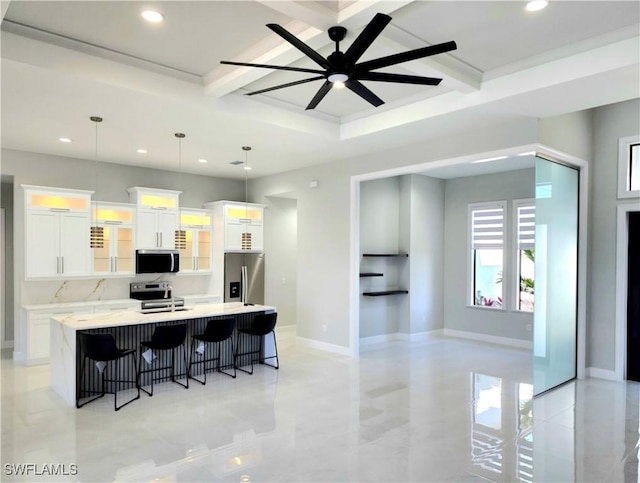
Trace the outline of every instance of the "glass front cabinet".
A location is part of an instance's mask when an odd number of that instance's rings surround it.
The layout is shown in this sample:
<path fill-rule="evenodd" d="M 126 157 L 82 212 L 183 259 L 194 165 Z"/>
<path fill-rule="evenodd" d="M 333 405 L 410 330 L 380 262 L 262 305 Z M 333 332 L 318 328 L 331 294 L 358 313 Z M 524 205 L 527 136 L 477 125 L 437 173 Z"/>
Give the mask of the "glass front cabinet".
<path fill-rule="evenodd" d="M 93 202 L 93 222 L 91 230 L 91 238 L 93 273 L 103 275 L 132 275 L 135 271 L 134 244 L 134 222 L 135 206 L 127 204 L 99 202 Z"/>
<path fill-rule="evenodd" d="M 211 262 L 212 250 L 212 215 L 210 211 L 190 209 L 191 210 L 181 210 L 180 215 L 180 228 L 176 237 L 176 247 L 179 251 L 180 255 L 180 272 L 187 273 L 202 273 L 211 272 L 212 266 Z"/>

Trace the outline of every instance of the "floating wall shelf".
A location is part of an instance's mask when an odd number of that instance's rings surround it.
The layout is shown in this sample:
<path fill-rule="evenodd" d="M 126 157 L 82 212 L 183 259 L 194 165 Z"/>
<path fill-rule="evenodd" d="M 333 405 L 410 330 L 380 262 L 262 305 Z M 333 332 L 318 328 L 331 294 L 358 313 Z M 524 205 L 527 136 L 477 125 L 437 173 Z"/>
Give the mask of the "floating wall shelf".
<path fill-rule="evenodd" d="M 383 296 L 401 294 L 409 294 L 408 290 L 390 290 L 386 291 L 366 292 L 363 293 L 364 296 Z"/>
<path fill-rule="evenodd" d="M 388 254 L 376 254 L 366 253 L 361 256 L 366 257 L 408 257 L 408 254 L 404 253 Z"/>
<path fill-rule="evenodd" d="M 408 290 L 398 289 L 394 289 L 390 290 L 386 290 L 366 291 L 361 295 L 367 296 L 371 296 L 375 297 L 380 296 L 384 296 L 402 294 L 407 294 L 410 292 Z M 361 256 L 372 258 L 403 258 L 403 259 L 408 257 L 408 253 L 365 253 Z M 362 272 L 359 277 L 380 277 L 384 275 L 383 273 L 379 272 Z"/>

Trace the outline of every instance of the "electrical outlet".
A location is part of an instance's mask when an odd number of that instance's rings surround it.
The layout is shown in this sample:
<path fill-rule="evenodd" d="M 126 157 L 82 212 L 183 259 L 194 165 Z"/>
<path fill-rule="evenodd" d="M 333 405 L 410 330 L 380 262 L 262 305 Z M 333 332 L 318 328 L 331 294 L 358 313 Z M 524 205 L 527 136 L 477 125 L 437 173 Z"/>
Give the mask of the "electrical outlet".
<path fill-rule="evenodd" d="M 532 324 L 527 324 L 526 326 L 526 330 L 529 332 L 533 331 L 532 330 Z"/>

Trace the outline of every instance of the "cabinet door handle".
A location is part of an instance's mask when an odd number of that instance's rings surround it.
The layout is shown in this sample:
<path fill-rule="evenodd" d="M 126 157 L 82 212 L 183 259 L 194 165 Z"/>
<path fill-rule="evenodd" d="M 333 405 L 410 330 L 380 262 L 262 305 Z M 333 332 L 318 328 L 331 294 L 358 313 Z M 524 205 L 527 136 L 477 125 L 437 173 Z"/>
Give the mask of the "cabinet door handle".
<path fill-rule="evenodd" d="M 240 223 L 251 223 L 251 219 L 245 218 L 242 218 L 238 220 Z"/>
<path fill-rule="evenodd" d="M 196 258 L 197 257 L 193 256 L 192 257 L 193 270 L 196 270 L 197 268 L 196 262 Z"/>
<path fill-rule="evenodd" d="M 161 232 L 159 233 L 160 237 L 160 245 L 158 246 L 163 247 L 163 233 Z"/>
<path fill-rule="evenodd" d="M 152 207 L 152 209 L 157 210 L 165 210 L 168 208 L 166 207 Z"/>
<path fill-rule="evenodd" d="M 116 255 L 114 258 L 114 272 L 118 272 L 118 258 Z"/>
<path fill-rule="evenodd" d="M 68 208 L 50 208 L 50 211 L 55 212 L 68 212 L 71 210 Z"/>
<path fill-rule="evenodd" d="M 108 224 L 122 224 L 123 222 L 119 220 L 106 220 L 108 221 L 103 221 L 103 223 Z"/>
<path fill-rule="evenodd" d="M 59 274 L 60 272 L 60 258 L 58 255 L 56 258 L 56 274 Z"/>
<path fill-rule="evenodd" d="M 60 257 L 61 261 L 61 272 L 59 273 L 63 274 L 64 272 L 64 257 L 62 256 Z"/>

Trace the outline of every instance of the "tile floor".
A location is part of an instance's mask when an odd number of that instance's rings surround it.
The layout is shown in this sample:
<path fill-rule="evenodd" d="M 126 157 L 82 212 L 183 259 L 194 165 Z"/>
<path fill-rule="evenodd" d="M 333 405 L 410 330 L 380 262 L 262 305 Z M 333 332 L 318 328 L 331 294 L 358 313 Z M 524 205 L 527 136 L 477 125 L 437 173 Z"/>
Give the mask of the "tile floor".
<path fill-rule="evenodd" d="M 157 386 L 153 398 L 146 396 L 115 413 L 110 395 L 79 410 L 68 406 L 48 387 L 48 366 L 30 367 L 14 366 L 7 351 L 3 351 L 1 374 L 1 481 L 228 481 L 232 482 L 287 481 L 532 481 L 637 481 L 638 385 L 589 380 L 570 384 L 535 400 L 535 426 L 531 414 L 531 357 L 527 351 L 456 339 L 434 338 L 425 342 L 395 342 L 368 348 L 357 360 L 299 346 L 292 334 L 279 335 L 280 371 L 261 366 L 252 377 L 241 372 L 236 380 L 218 374 L 210 376 L 205 387 L 194 382 L 189 391 L 168 382 Z M 34 464 L 27 476 L 8 475 L 19 464 Z M 58 469 L 72 474 L 77 467 L 77 475 L 36 475 Z"/>

